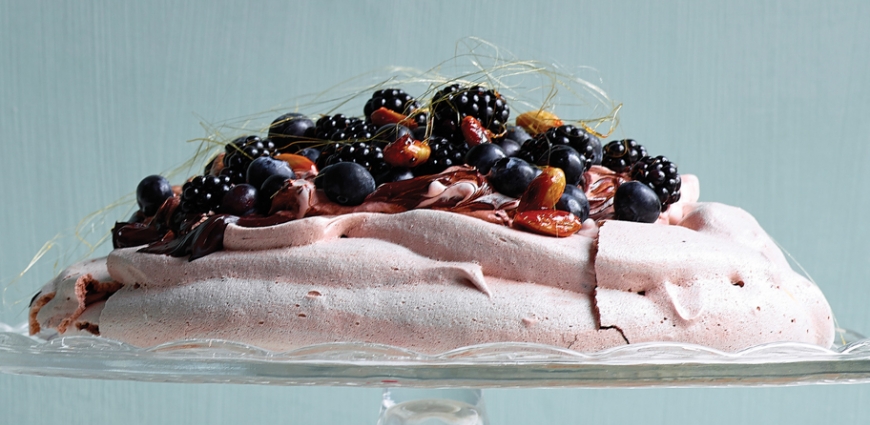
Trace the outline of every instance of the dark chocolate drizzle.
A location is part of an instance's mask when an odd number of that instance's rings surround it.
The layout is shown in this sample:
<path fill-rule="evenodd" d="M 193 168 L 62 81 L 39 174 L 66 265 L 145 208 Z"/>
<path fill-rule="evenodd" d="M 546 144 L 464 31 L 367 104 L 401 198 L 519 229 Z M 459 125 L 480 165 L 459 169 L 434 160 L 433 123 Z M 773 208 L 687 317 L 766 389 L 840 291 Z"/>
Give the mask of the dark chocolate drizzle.
<path fill-rule="evenodd" d="M 161 206 L 153 217 L 144 217 L 139 213 L 133 215 L 131 222 L 117 222 L 112 230 L 112 242 L 115 249 L 151 244 L 165 239 L 168 233 L 177 233 L 180 226 L 174 226 L 173 219 L 181 201 L 176 195 L 167 199 Z"/>
<path fill-rule="evenodd" d="M 190 257 L 188 261 L 192 261 L 212 253 L 223 249 L 223 241 L 226 228 L 229 224 L 238 222 L 239 217 L 233 215 L 221 214 L 212 217 L 200 225 L 193 234 L 194 238 L 192 244 Z"/>
<path fill-rule="evenodd" d="M 238 216 L 223 214 L 219 214 L 210 217 L 198 225 L 194 230 L 179 238 L 153 243 L 139 250 L 139 252 L 169 255 L 173 257 L 179 257 L 190 256 L 188 261 L 192 261 L 223 249 L 223 239 L 227 225 L 240 221 Z"/>
<path fill-rule="evenodd" d="M 153 225 L 142 223 L 132 222 L 134 223 L 117 222 L 112 230 L 112 240 L 114 249 L 144 245 L 159 241 L 167 231 Z"/>
<path fill-rule="evenodd" d="M 483 187 L 488 188 L 485 177 L 473 168 L 465 166 L 456 166 L 435 175 L 420 176 L 407 180 L 382 184 L 370 195 L 366 198 L 366 202 L 381 202 L 399 205 L 406 209 L 410 209 L 415 207 L 425 200 L 429 185 L 436 181 L 445 186 L 449 186 L 460 181 L 474 181 L 479 188 Z"/>
<path fill-rule="evenodd" d="M 294 220 L 295 216 L 289 212 L 285 211 L 280 211 L 268 216 L 256 215 L 252 215 L 240 217 L 236 223 L 238 225 L 242 227 L 254 228 L 259 227 L 266 227 L 285 223 Z"/>

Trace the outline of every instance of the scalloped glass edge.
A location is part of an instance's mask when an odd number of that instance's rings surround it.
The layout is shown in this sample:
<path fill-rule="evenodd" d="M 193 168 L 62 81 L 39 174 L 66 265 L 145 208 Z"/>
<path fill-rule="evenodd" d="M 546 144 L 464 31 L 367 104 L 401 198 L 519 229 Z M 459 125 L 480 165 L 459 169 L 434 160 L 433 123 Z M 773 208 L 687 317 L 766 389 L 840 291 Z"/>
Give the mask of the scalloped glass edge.
<path fill-rule="evenodd" d="M 693 344 L 666 342 L 633 344 L 593 353 L 583 353 L 556 347 L 526 343 L 499 343 L 470 346 L 435 355 L 427 355 L 396 347 L 359 343 L 337 343 L 314 345 L 286 352 L 273 352 L 249 345 L 221 340 L 183 340 L 143 349 L 101 337 L 81 336 L 54 337 L 47 340 L 27 335 L 26 324 L 11 326 L 0 322 L 0 373 L 85 378 L 170 382 L 440 388 L 500 388 L 745 386 L 856 383 L 870 382 L 870 340 L 848 330 L 840 333 L 842 343 L 829 349 L 802 343 L 785 342 L 762 344 L 733 354 Z"/>

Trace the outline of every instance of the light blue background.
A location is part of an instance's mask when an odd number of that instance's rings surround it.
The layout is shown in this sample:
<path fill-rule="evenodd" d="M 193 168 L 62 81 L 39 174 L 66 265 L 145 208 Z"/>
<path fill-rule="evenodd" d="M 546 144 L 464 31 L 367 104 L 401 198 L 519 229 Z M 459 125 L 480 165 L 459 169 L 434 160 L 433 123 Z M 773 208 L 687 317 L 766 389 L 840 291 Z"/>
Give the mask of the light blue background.
<path fill-rule="evenodd" d="M 388 64 L 427 68 L 453 55 L 456 40 L 466 36 L 482 37 L 525 58 L 596 68 L 610 97 L 624 103 L 618 137 L 631 137 L 678 162 L 681 171 L 700 175 L 703 199 L 738 205 L 753 213 L 770 234 L 792 253 L 823 288 L 841 324 L 869 334 L 870 260 L 867 189 L 870 117 L 870 1 L 697 1 L 425 2 L 242 2 L 220 1 L 81 2 L 0 0 L 0 277 L 6 290 L 0 322 L 24 321 L 23 303 L 54 271 L 53 256 L 16 283 L 9 283 L 45 241 L 72 227 L 87 214 L 132 191 L 143 176 L 173 168 L 193 153 L 194 146 L 183 141 L 206 135 L 198 122 L 214 122 L 274 108 L 297 96 Z M 374 389 L 158 384 L 0 375 L 0 423 L 125 423 L 129 424 L 236 423 L 308 423 L 373 424 L 381 391 Z M 485 393 L 493 424 L 574 423 L 694 424 L 759 423 L 863 423 L 870 412 L 868 384 L 785 388 L 554 390 L 492 390 Z"/>

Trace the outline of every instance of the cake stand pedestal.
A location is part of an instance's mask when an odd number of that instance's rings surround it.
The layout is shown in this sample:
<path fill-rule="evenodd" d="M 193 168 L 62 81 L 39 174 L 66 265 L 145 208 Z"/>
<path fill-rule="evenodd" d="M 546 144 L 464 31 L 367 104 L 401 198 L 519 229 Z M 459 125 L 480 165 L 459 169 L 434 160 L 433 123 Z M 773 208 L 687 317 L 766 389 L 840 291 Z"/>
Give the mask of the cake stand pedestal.
<path fill-rule="evenodd" d="M 379 419 L 376 425 L 489 425 L 484 405 L 482 391 L 478 389 L 431 389 L 389 388 L 384 390 Z"/>

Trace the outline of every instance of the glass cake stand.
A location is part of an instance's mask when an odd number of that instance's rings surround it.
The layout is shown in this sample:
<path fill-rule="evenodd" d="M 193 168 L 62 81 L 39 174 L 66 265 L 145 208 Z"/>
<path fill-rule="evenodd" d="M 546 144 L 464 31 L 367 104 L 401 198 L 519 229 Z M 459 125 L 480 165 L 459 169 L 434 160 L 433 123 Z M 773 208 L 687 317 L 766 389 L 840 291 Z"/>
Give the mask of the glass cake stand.
<path fill-rule="evenodd" d="M 28 336 L 26 325 L 12 326 L 0 323 L 0 372 L 48 376 L 169 382 L 385 387 L 380 424 L 487 424 L 481 388 L 507 388 L 761 386 L 870 382 L 870 340 L 854 332 L 840 331 L 835 346 L 829 349 L 801 343 L 778 343 L 764 344 L 735 353 L 727 353 L 699 345 L 676 343 L 652 343 L 634 344 L 593 353 L 585 353 L 537 344 L 515 343 L 486 344 L 462 348 L 437 355 L 425 355 L 395 347 L 371 344 L 323 344 L 280 353 L 272 352 L 248 345 L 218 340 L 186 340 L 143 349 L 99 337 L 56 337 L 45 340 Z"/>

